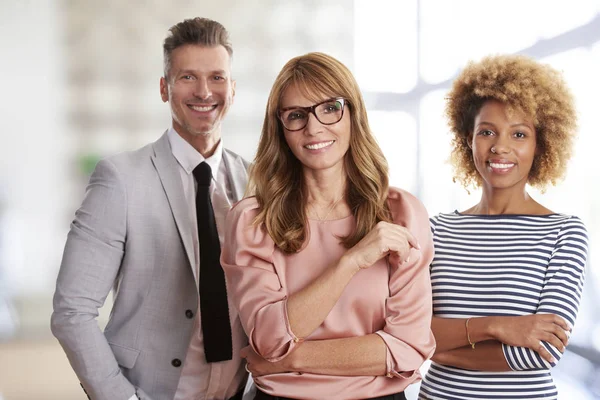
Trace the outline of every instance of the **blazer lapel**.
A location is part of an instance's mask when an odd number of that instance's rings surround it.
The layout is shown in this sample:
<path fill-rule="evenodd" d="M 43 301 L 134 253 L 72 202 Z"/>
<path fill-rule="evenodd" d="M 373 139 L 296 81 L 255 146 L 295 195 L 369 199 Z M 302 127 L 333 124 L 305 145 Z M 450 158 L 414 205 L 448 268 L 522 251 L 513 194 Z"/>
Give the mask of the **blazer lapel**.
<path fill-rule="evenodd" d="M 182 185 L 177 162 L 172 153 L 166 132 L 159 140 L 154 143 L 154 149 L 155 153 L 152 159 L 169 202 L 171 210 L 173 216 L 186 252 L 193 273 L 195 262 L 192 229 L 190 216 Z M 196 278 L 196 286 L 198 282 Z"/>
<path fill-rule="evenodd" d="M 248 178 L 247 167 L 242 157 L 225 149 L 223 150 L 223 161 L 226 162 L 227 167 L 227 171 L 231 185 L 234 198 L 231 203 L 239 202 L 243 197 L 247 186 Z"/>

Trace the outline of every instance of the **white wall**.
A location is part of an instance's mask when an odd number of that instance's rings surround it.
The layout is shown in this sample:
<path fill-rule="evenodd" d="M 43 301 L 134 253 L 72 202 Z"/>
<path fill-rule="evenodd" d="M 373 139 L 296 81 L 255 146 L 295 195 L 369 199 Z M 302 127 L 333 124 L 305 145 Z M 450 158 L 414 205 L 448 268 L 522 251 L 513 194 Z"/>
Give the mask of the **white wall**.
<path fill-rule="evenodd" d="M 0 100 L 0 117 L 3 125 L 0 131 L 0 213 L 2 217 L 2 258 L 0 266 L 0 285 L 4 286 L 2 290 L 22 296 L 39 292 L 50 292 L 54 288 L 55 270 L 52 266 L 59 263 L 66 231 L 61 205 L 65 200 L 60 187 L 65 185 L 65 174 L 69 144 L 65 140 L 61 119 L 61 54 L 57 26 L 59 22 L 55 1 L 29 1 L 5 0 L 0 3 L 0 47 L 2 54 L 0 65 L 0 86 L 2 93 Z"/>

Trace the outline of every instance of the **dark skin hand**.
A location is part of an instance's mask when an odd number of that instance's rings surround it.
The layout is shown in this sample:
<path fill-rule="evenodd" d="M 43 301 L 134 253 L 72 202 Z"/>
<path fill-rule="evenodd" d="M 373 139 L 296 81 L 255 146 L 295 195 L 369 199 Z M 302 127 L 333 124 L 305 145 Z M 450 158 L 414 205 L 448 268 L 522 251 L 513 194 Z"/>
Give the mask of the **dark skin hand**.
<path fill-rule="evenodd" d="M 563 318 L 553 314 L 533 314 L 523 316 L 470 318 L 469 323 L 469 335 L 472 343 L 477 343 L 492 340 L 512 346 L 525 347 L 537 352 L 542 358 L 551 363 L 557 362 L 552 355 L 541 342 L 547 342 L 561 352 L 565 350 L 570 335 L 571 327 Z M 466 334 L 466 319 L 454 319 L 433 317 L 432 327 L 437 343 L 436 354 L 464 347 L 469 345 Z"/>

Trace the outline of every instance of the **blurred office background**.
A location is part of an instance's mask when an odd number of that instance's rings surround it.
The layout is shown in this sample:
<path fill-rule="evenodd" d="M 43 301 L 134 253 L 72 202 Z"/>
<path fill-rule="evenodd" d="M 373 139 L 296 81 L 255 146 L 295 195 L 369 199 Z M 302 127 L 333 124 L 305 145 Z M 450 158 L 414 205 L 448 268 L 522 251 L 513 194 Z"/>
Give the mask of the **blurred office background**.
<path fill-rule="evenodd" d="M 0 0 L 0 116 L 2 123 L 0 147 L 0 400 L 35 399 L 85 399 L 77 380 L 49 329 L 52 295 L 69 224 L 82 197 L 90 173 L 99 157 L 139 147 L 158 138 L 170 123 L 169 107 L 160 100 L 158 83 L 162 72 L 162 42 L 169 27 L 184 18 L 201 15 L 221 21 L 230 31 L 234 47 L 234 78 L 238 81 L 235 102 L 223 128 L 226 146 L 252 160 L 255 153 L 268 93 L 275 76 L 288 58 L 311 51 L 325 51 L 350 66 L 361 85 L 368 106 L 371 125 L 390 163 L 392 184 L 410 190 L 422 199 L 431 214 L 468 208 L 478 200 L 479 192 L 469 193 L 453 182 L 448 160 L 450 138 L 443 115 L 443 99 L 454 77 L 467 61 L 492 53 L 524 53 L 561 69 L 576 96 L 580 119 L 579 137 L 566 180 L 543 194 L 533 191 L 536 199 L 555 211 L 579 215 L 587 225 L 591 247 L 584 296 L 571 345 L 553 374 L 564 399 L 600 399 L 600 266 L 594 262 L 600 246 L 600 139 L 598 94 L 600 85 L 600 0 L 506 0 L 499 2 L 472 0 L 251 0 L 143 0 L 94 2 L 86 0 Z M 110 304 L 102 310 L 100 324 L 105 324 Z M 415 398 L 416 388 L 411 388 L 409 398 Z"/>

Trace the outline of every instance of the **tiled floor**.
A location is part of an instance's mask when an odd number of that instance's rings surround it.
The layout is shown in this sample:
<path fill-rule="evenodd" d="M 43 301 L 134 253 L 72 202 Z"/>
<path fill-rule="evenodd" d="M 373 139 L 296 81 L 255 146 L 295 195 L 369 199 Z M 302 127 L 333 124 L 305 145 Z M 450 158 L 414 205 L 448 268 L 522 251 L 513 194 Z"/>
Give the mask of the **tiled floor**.
<path fill-rule="evenodd" d="M 71 369 L 67 359 L 60 346 L 56 340 L 48 338 L 39 340 L 24 340 L 0 343 L 0 400 L 32 400 L 36 399 L 53 400 L 83 400 L 87 399 L 80 387 L 77 378 Z"/>
<path fill-rule="evenodd" d="M 52 335 L 50 331 L 50 316 L 52 312 L 52 293 L 47 293 L 43 295 L 20 298 L 14 298 L 11 305 L 18 316 L 14 334 L 10 340 L 6 341 L 0 340 L 0 400 L 88 400 L 80 386 L 79 382 L 58 342 Z M 100 314 L 98 318 L 99 325 L 102 329 L 107 321 L 113 297 L 109 296 L 107 300 L 107 305 L 99 310 Z"/>

